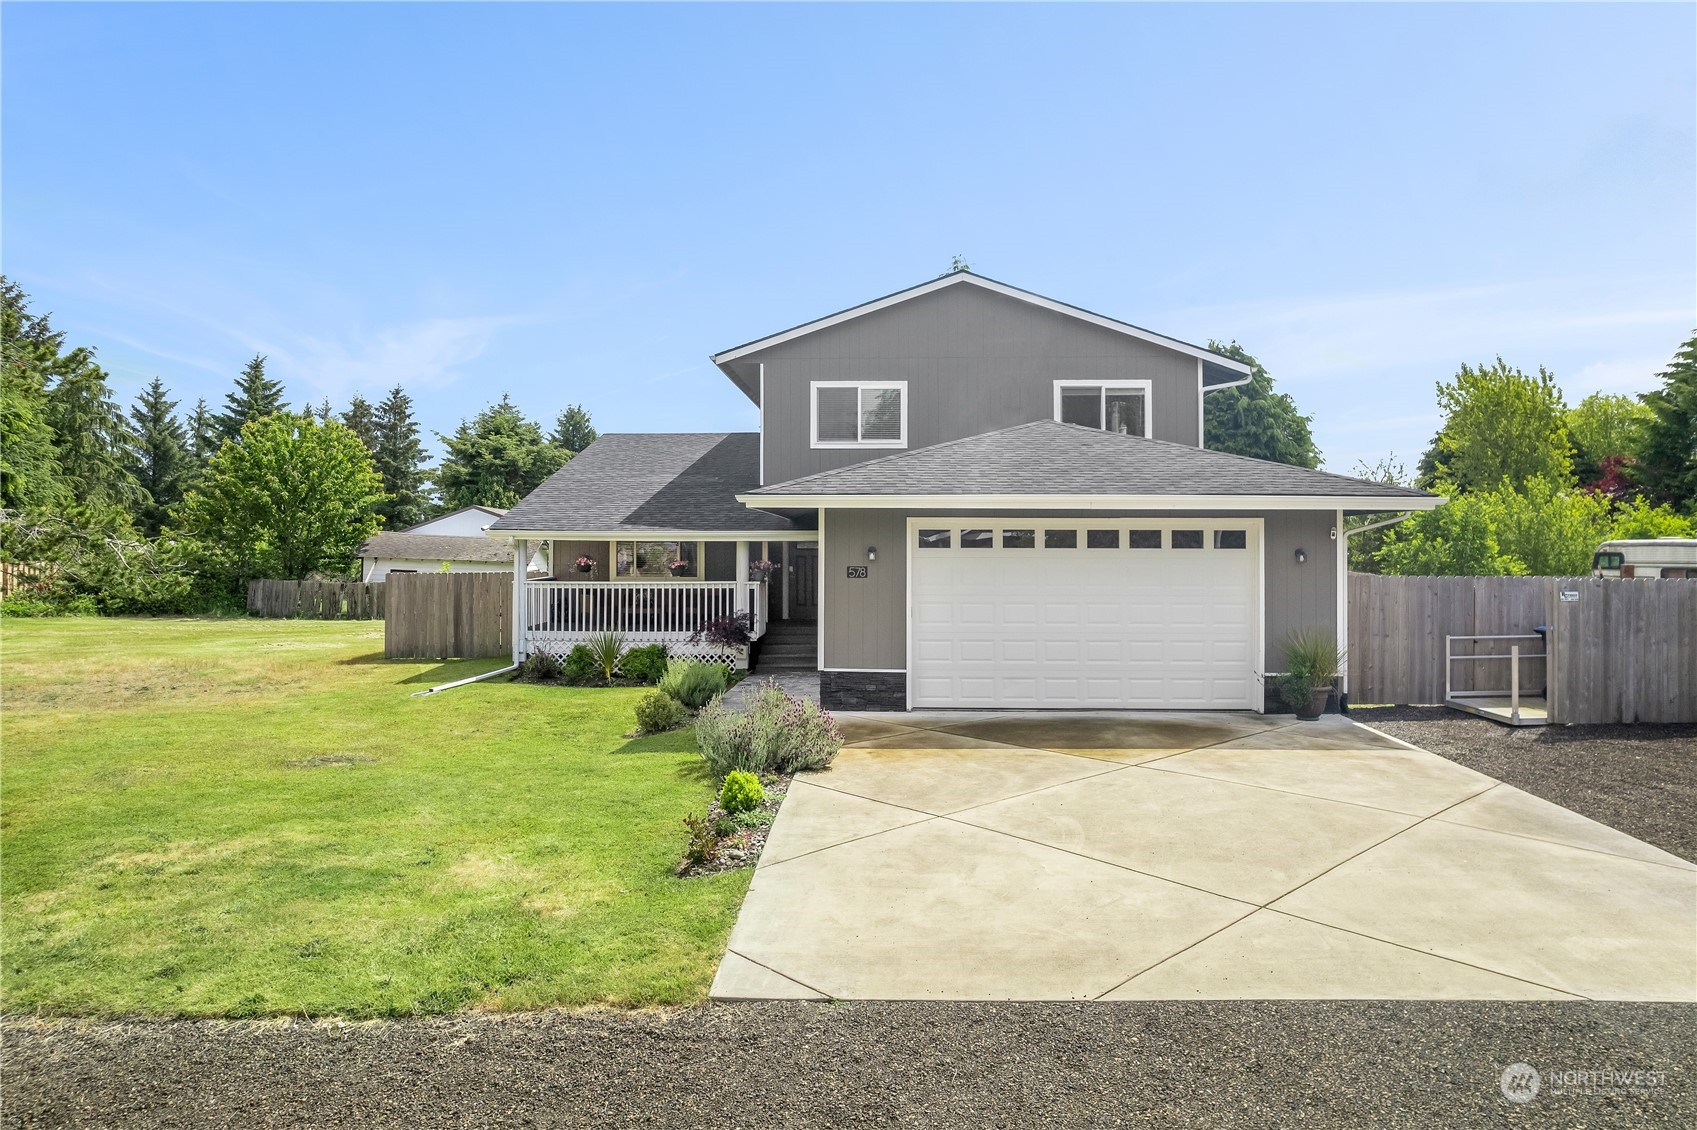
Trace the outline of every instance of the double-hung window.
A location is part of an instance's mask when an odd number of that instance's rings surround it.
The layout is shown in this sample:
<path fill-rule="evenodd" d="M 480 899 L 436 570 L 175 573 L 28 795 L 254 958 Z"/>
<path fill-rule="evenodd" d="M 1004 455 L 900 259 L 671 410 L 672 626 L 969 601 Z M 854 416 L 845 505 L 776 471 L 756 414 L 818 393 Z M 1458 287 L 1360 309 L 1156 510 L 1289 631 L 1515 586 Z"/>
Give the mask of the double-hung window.
<path fill-rule="evenodd" d="M 1054 382 L 1055 420 L 1109 432 L 1149 437 L 1152 433 L 1149 402 L 1151 382 L 1142 379 L 1117 382 L 1078 381 L 1065 380 Z"/>
<path fill-rule="evenodd" d="M 812 382 L 812 446 L 818 448 L 851 447 L 877 447 L 900 448 L 907 446 L 907 421 L 906 382 Z"/>

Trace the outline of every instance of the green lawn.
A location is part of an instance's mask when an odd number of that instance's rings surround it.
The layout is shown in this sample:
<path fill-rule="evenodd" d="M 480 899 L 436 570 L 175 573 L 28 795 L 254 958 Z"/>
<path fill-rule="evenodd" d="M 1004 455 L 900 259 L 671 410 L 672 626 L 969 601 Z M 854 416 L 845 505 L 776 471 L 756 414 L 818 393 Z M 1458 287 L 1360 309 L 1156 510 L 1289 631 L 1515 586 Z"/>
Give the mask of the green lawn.
<path fill-rule="evenodd" d="M 627 742 L 638 691 L 565 689 L 490 681 L 419 699 L 411 691 L 501 666 L 500 660 L 433 663 L 382 660 L 380 622 L 91 619 L 4 620 L 0 859 L 4 1009 L 59 1014 L 368 1016 L 600 1003 L 628 1005 L 698 1001 L 705 993 L 749 878 L 747 871 L 684 881 L 670 874 L 683 842 L 682 816 L 707 804 L 710 788 L 687 731 Z"/>

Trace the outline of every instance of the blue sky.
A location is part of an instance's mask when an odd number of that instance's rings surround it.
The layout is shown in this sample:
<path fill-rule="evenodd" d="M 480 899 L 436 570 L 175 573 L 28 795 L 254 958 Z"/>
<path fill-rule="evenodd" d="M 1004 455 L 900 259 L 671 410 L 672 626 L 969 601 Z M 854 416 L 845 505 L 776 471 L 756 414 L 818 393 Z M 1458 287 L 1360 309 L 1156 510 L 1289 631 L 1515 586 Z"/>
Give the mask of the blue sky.
<path fill-rule="evenodd" d="M 157 374 L 181 397 L 219 399 L 249 355 L 264 351 L 296 402 L 408 386 L 429 429 L 446 430 L 505 390 L 541 420 L 581 400 L 604 431 L 754 428 L 755 410 L 707 361 L 707 354 L 939 274 L 958 251 L 981 273 L 1185 339 L 1235 338 L 1258 355 L 1307 413 L 1332 469 L 1395 451 L 1412 465 L 1436 426 L 1433 386 L 1466 360 L 1550 366 L 1574 403 L 1589 390 L 1643 391 L 1697 322 L 1697 7 L 1672 6 L 1133 6 L 7 5 L 0 49 L 0 263 L 77 342 L 94 344 L 125 398 Z"/>

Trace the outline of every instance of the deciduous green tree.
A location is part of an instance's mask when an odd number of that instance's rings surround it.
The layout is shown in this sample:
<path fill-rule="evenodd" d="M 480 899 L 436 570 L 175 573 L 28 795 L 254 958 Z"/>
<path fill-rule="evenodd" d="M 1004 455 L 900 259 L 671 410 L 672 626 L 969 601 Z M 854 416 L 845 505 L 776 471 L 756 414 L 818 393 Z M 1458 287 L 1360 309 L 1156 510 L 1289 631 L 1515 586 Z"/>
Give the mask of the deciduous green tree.
<path fill-rule="evenodd" d="M 187 434 L 175 412 L 178 402 L 171 400 L 161 380 L 155 376 L 130 409 L 131 437 L 129 469 L 147 496 L 136 507 L 135 520 L 142 533 L 149 537 L 159 536 L 171 509 L 178 503 L 195 468 Z"/>
<path fill-rule="evenodd" d="M 1697 513 L 1697 334 L 1686 342 L 1661 377 L 1664 386 L 1639 397 L 1652 416 L 1643 424 L 1644 436 L 1632 474 L 1652 501 L 1669 504 L 1680 510 Z"/>
<path fill-rule="evenodd" d="M 590 414 L 579 404 L 573 404 L 562 411 L 558 417 L 551 441 L 555 446 L 574 455 L 585 449 L 598 438 L 598 433 L 592 424 Z"/>
<path fill-rule="evenodd" d="M 348 569 L 360 544 L 378 528 L 377 504 L 383 499 L 382 484 L 365 446 L 340 422 L 321 423 L 311 415 L 278 412 L 246 424 L 237 443 L 227 444 L 211 459 L 200 481 L 183 502 L 181 528 L 211 549 L 218 566 L 237 582 L 259 577 L 302 579 L 314 572 L 341 573 Z"/>
<path fill-rule="evenodd" d="M 509 508 L 567 462 L 570 456 L 545 438 L 538 424 L 526 418 L 506 395 L 470 421 L 464 421 L 452 436 L 438 434 L 448 449 L 436 477 L 444 504 L 452 510 L 472 505 Z"/>
<path fill-rule="evenodd" d="M 386 529 L 402 529 L 425 521 L 429 508 L 426 473 L 424 469 L 425 451 L 420 439 L 420 430 L 412 410 L 412 401 L 401 386 L 396 385 L 373 411 L 374 463 L 389 497 L 378 506 Z"/>
<path fill-rule="evenodd" d="M 1501 552 L 1493 523 L 1493 502 L 1484 496 L 1462 495 L 1432 511 L 1422 512 L 1390 529 L 1377 556 L 1381 572 L 1394 575 L 1459 575 L 1496 576 L 1522 572 L 1518 562 Z"/>
<path fill-rule="evenodd" d="M 1643 404 L 1629 396 L 1596 392 L 1586 397 L 1567 413 L 1566 421 L 1574 452 L 1574 472 L 1576 480 L 1583 485 L 1593 485 L 1603 474 L 1603 461 L 1612 457 L 1625 457 L 1629 462 L 1635 461 L 1642 443 L 1644 425 L 1653 415 Z"/>
<path fill-rule="evenodd" d="M 1248 384 L 1208 392 L 1204 398 L 1205 442 L 1207 449 L 1309 468 L 1318 467 L 1321 457 L 1310 432 L 1311 417 L 1302 415 L 1289 395 L 1277 392 L 1265 368 L 1235 341 L 1226 346 L 1211 340 L 1208 348 L 1250 365 L 1253 371 Z"/>
<path fill-rule="evenodd" d="M 1461 491 L 1493 491 L 1506 479 L 1516 490 L 1535 477 L 1567 486 L 1572 480 L 1572 451 L 1566 424 L 1566 411 L 1561 392 L 1550 373 L 1541 368 L 1535 378 L 1509 366 L 1498 356 L 1494 365 L 1475 368 L 1463 364 L 1452 381 L 1437 385 L 1438 405 L 1445 421 L 1436 441 L 1440 459 L 1447 456 L 1447 478 Z"/>
<path fill-rule="evenodd" d="M 268 378 L 265 374 L 266 356 L 256 354 L 236 380 L 235 387 L 225 398 L 225 409 L 214 416 L 221 438 L 225 440 L 238 440 L 245 424 L 284 410 L 284 389 L 281 382 Z"/>
<path fill-rule="evenodd" d="M 1608 537 L 1612 525 L 1609 499 L 1537 476 L 1513 490 L 1506 486 L 1483 497 L 1489 511 L 1501 553 L 1518 565 L 1513 572 L 1539 576 L 1573 576 L 1589 573 L 1595 548 Z"/>
<path fill-rule="evenodd" d="M 1641 496 L 1615 510 L 1609 539 L 1652 539 L 1668 537 L 1683 538 L 1697 537 L 1697 520 L 1680 515 L 1669 504 L 1653 505 Z"/>

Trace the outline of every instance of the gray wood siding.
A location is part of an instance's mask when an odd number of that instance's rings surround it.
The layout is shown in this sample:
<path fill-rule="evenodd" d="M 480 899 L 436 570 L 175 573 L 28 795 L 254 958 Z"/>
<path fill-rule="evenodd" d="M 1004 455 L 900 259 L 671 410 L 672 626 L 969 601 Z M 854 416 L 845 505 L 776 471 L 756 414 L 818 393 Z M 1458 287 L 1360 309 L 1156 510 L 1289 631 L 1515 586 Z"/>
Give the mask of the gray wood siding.
<path fill-rule="evenodd" d="M 822 554 L 823 628 L 826 667 L 850 670 L 906 669 L 906 524 L 909 516 L 1006 518 L 1027 516 L 1027 511 L 907 510 L 831 510 L 825 512 Z M 1210 513 L 1204 517 L 1254 517 L 1264 519 L 1265 594 L 1262 608 L 1267 671 L 1283 670 L 1282 641 L 1295 630 L 1312 629 L 1335 632 L 1337 591 L 1336 544 L 1329 534 L 1337 518 L 1333 511 L 1233 511 Z M 1163 512 L 1093 511 L 1091 517 L 1172 520 L 1181 516 Z M 879 548 L 879 561 L 870 565 L 867 580 L 847 580 L 846 566 L 866 564 L 865 549 L 874 545 Z M 1307 561 L 1298 565 L 1294 555 L 1298 546 L 1306 551 Z"/>
<path fill-rule="evenodd" d="M 767 485 L 893 453 L 893 449 L 815 449 L 811 448 L 811 382 L 857 380 L 908 382 L 908 450 L 1052 417 L 1054 380 L 1149 380 L 1154 438 L 1198 445 L 1198 359 L 1099 326 L 971 286 L 951 287 L 768 349 L 747 359 L 765 364 L 763 436 Z"/>
<path fill-rule="evenodd" d="M 825 517 L 824 541 L 821 550 L 821 609 L 825 667 L 849 670 L 904 670 L 906 666 L 906 513 L 887 510 L 830 510 Z M 849 565 L 867 565 L 868 578 L 848 580 L 846 569 Z M 866 549 L 875 546 L 878 550 L 878 561 L 867 562 Z"/>

